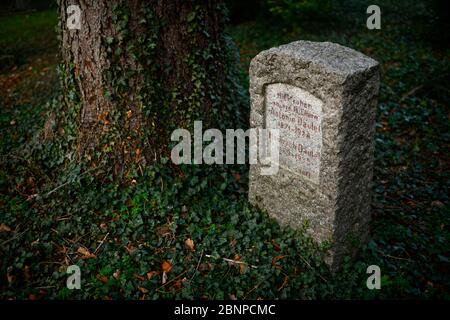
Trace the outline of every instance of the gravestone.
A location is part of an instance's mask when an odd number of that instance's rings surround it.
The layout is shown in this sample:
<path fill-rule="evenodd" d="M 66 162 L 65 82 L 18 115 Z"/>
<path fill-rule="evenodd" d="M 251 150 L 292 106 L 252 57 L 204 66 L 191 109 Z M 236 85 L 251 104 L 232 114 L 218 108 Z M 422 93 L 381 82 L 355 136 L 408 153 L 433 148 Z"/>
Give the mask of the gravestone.
<path fill-rule="evenodd" d="M 250 84 L 251 106 L 250 124 L 252 128 L 279 128 L 279 171 L 273 175 L 261 175 L 261 164 L 253 164 L 250 168 L 249 201 L 255 205 L 266 210 L 283 225 L 298 228 L 305 226 L 307 232 L 318 242 L 329 241 L 333 245 L 326 262 L 337 270 L 346 255 L 355 255 L 357 242 L 363 243 L 368 239 L 369 229 L 375 122 L 379 79 L 379 69 L 376 61 L 350 48 L 328 42 L 297 41 L 261 52 L 250 63 Z"/>

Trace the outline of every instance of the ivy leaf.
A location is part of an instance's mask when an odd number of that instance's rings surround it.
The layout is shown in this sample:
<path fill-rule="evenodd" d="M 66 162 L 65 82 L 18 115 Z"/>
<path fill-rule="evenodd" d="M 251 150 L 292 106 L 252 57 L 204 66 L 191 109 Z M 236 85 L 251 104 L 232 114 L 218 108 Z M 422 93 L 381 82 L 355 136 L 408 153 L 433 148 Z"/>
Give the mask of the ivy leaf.
<path fill-rule="evenodd" d="M 191 22 L 195 19 L 196 13 L 197 12 L 193 11 L 189 13 L 187 17 L 187 22 Z"/>
<path fill-rule="evenodd" d="M 114 38 L 110 36 L 106 37 L 106 40 L 107 44 L 112 44 L 114 40 Z"/>

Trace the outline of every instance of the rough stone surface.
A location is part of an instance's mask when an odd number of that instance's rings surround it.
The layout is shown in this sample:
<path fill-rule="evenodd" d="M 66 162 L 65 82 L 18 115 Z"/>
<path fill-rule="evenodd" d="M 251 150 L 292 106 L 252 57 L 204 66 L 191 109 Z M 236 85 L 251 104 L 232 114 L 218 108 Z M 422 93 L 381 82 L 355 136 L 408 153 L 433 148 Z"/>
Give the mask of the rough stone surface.
<path fill-rule="evenodd" d="M 379 67 L 376 61 L 352 49 L 329 42 L 320 43 L 305 41 L 298 41 L 261 52 L 252 61 L 250 66 L 251 128 L 280 128 L 280 169 L 276 175 L 266 176 L 260 175 L 260 165 L 251 165 L 249 199 L 253 204 L 266 210 L 282 224 L 297 228 L 306 224 L 308 233 L 318 242 L 331 241 L 333 246 L 327 261 L 334 269 L 339 268 L 343 258 L 356 252 L 353 240 L 367 241 L 369 229 L 375 122 L 379 79 Z"/>

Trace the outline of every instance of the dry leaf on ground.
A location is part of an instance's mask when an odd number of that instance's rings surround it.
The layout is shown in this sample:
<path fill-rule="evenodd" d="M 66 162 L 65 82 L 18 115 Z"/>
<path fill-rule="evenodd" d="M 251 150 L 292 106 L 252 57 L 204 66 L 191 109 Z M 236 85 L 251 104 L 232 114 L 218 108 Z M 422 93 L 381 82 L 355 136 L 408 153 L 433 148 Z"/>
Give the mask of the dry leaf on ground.
<path fill-rule="evenodd" d="M 189 238 L 185 241 L 185 244 L 186 248 L 192 251 L 196 250 L 195 249 L 195 245 L 193 240 Z"/>
<path fill-rule="evenodd" d="M 3 222 L 0 226 L 0 232 L 10 232 L 11 230 L 11 228 L 5 224 Z"/>
<path fill-rule="evenodd" d="M 162 264 L 162 268 L 163 272 L 168 273 L 172 270 L 173 265 L 168 261 L 164 261 Z"/>
<path fill-rule="evenodd" d="M 80 258 L 85 259 L 96 258 L 96 256 L 90 252 L 87 248 L 83 247 L 79 247 L 77 251 L 77 253 L 81 254 L 83 256 Z"/>

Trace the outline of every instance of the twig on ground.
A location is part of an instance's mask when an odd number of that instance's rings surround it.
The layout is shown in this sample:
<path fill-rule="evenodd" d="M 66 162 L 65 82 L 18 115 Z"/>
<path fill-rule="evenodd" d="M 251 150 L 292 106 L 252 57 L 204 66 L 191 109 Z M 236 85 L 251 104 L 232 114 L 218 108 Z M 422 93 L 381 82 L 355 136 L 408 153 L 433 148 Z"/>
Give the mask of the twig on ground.
<path fill-rule="evenodd" d="M 102 240 L 95 250 L 93 254 L 96 255 L 98 251 L 105 241 L 109 234 L 109 231 Z"/>
<path fill-rule="evenodd" d="M 13 237 L 7 240 L 6 240 L 0 244 L 0 246 L 3 246 L 8 243 L 19 238 L 30 229 L 27 229 L 25 230 L 19 234 L 16 233 Z"/>
<path fill-rule="evenodd" d="M 309 263 L 302 255 L 298 254 L 299 256 L 308 267 L 312 270 L 314 270 L 312 266 Z M 325 282 L 327 282 L 327 278 L 326 280 L 319 272 L 318 276 Z"/>
<path fill-rule="evenodd" d="M 380 250 L 376 250 L 384 256 L 390 258 L 398 260 L 409 261 L 413 261 L 412 259 L 408 258 L 398 257 L 390 255 L 385 253 Z"/>
<path fill-rule="evenodd" d="M 257 269 L 259 267 L 257 266 L 248 264 L 248 263 L 240 261 L 230 259 L 222 257 L 220 257 L 221 259 L 230 263 L 237 264 L 241 264 L 249 266 L 249 267 Z M 211 258 L 215 258 L 211 255 L 205 255 L 205 257 Z"/>
<path fill-rule="evenodd" d="M 61 188 L 71 183 L 75 182 L 75 180 L 77 179 L 73 178 L 58 186 L 52 190 L 42 196 L 47 197 Z M 97 170 L 101 168 L 101 166 L 94 168 L 92 168 L 83 172 L 76 177 L 76 178 L 80 178 L 86 174 L 93 171 Z M 35 194 L 30 196 L 32 198 L 39 196 L 39 194 Z"/>
<path fill-rule="evenodd" d="M 198 269 L 200 265 L 201 261 L 202 260 L 204 251 L 202 249 L 201 255 L 199 259 L 196 267 L 190 280 L 191 281 L 192 281 L 196 274 L 196 272 Z"/>
<path fill-rule="evenodd" d="M 183 275 L 189 271 L 189 269 L 186 270 L 177 276 L 173 279 L 167 282 L 161 286 L 156 289 L 156 291 L 158 291 L 164 287 L 178 279 Z"/>

